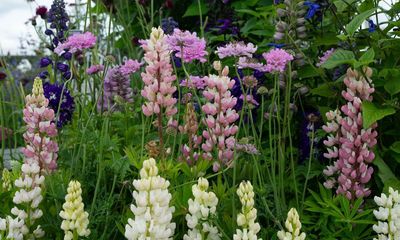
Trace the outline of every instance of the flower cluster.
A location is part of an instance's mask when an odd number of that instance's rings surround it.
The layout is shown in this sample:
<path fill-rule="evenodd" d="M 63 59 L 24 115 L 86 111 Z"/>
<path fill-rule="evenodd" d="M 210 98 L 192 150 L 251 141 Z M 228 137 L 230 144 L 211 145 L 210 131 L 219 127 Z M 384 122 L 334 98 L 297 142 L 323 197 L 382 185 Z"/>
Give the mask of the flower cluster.
<path fill-rule="evenodd" d="M 363 128 L 363 123 L 361 106 L 363 101 L 371 101 L 374 88 L 370 86 L 371 81 L 372 69 L 368 68 L 363 68 L 363 74 L 348 68 L 344 82 L 347 87 L 346 91 L 342 91 L 343 98 L 349 102 L 341 107 L 344 117 L 340 117 L 338 112 L 331 112 L 327 113 L 328 119 L 332 121 L 322 128 L 331 135 L 323 142 L 328 148 L 328 153 L 323 155 L 329 159 L 337 159 L 332 166 L 328 166 L 324 173 L 329 178 L 324 185 L 330 188 L 337 184 L 337 194 L 344 194 L 348 199 L 352 199 L 369 196 L 370 190 L 365 186 L 369 181 L 373 172 L 373 168 L 367 165 L 373 161 L 375 157 L 374 153 L 370 150 L 376 143 L 377 132 L 375 131 L 376 123 L 367 129 Z M 338 175 L 337 180 L 332 177 Z"/>
<path fill-rule="evenodd" d="M 239 117 L 238 113 L 233 108 L 236 104 L 237 98 L 232 96 L 230 91 L 236 82 L 228 77 L 228 67 L 226 67 L 220 72 L 220 76 L 211 74 L 205 81 L 208 87 L 202 92 L 207 101 L 207 103 L 201 107 L 206 115 L 204 122 L 208 128 L 202 132 L 206 142 L 202 144 L 202 149 L 205 151 L 204 158 L 209 160 L 213 159 L 212 154 L 213 150 L 217 147 L 217 161 L 214 161 L 213 166 L 213 171 L 218 171 L 221 163 L 229 166 L 233 159 L 235 142 L 235 138 L 233 135 L 237 133 L 238 128 L 234 123 Z"/>
<path fill-rule="evenodd" d="M 56 159 L 57 160 L 58 145 L 53 139 L 57 134 L 56 126 L 54 123 L 55 115 L 53 110 L 49 108 L 49 101 L 45 96 L 41 78 L 35 78 L 32 94 L 26 97 L 26 105 L 23 111 L 24 115 L 23 119 L 27 125 L 27 129 L 23 136 L 27 145 L 22 151 L 25 156 L 25 162 L 36 162 L 42 171 L 46 172 L 55 170 L 57 167 Z"/>
<path fill-rule="evenodd" d="M 93 75 L 103 71 L 104 70 L 104 66 L 100 64 L 96 65 L 93 65 L 88 68 L 87 67 L 86 73 L 90 75 Z"/>
<path fill-rule="evenodd" d="M 86 32 L 82 34 L 80 33 L 74 34 L 68 37 L 68 38 L 65 42 L 58 45 L 54 50 L 54 52 L 60 55 L 61 55 L 65 52 L 69 52 L 73 54 L 77 53 L 81 53 L 83 50 L 93 48 L 96 43 L 96 36 L 94 35 L 90 32 Z"/>
<path fill-rule="evenodd" d="M 2 186 L 2 190 L 5 191 L 10 191 L 12 187 L 11 180 L 11 175 L 9 171 L 7 170 L 9 169 L 4 168 L 2 172 L 2 178 L 1 176 Z"/>
<path fill-rule="evenodd" d="M 265 70 L 272 73 L 276 72 L 280 72 L 280 73 L 284 72 L 287 64 L 294 59 L 292 55 L 286 51 L 282 49 L 273 49 L 268 52 L 263 54 L 263 56 L 267 63 Z"/>
<path fill-rule="evenodd" d="M 89 236 L 90 232 L 88 228 L 89 221 L 88 218 L 89 214 L 84 210 L 84 204 L 82 201 L 82 193 L 81 184 L 77 181 L 70 181 L 68 186 L 67 193 L 65 197 L 65 202 L 63 205 L 63 210 L 59 214 L 63 220 L 61 225 L 61 229 L 64 230 L 64 240 L 70 240 L 75 239 L 74 236 L 78 236 L 85 237 Z"/>
<path fill-rule="evenodd" d="M 390 240 L 400 239 L 400 196 L 399 192 L 391 187 L 389 187 L 389 194 L 388 196 L 382 193 L 381 197 L 375 196 L 374 200 L 379 207 L 379 209 L 372 212 L 378 220 L 378 224 L 373 225 L 373 229 L 378 235 L 378 239 L 374 237 L 374 240 L 381 240 L 385 239 Z"/>
<path fill-rule="evenodd" d="M 44 95 L 48 100 L 48 107 L 53 110 L 56 114 L 56 123 L 58 128 L 60 128 L 66 124 L 71 121 L 75 107 L 74 99 L 71 95 L 69 91 L 64 84 L 59 85 L 57 84 L 51 84 L 46 82 L 43 86 L 44 91 Z"/>
<path fill-rule="evenodd" d="M 175 28 L 179 28 L 179 23 L 175 21 L 172 17 L 168 17 L 161 20 L 161 27 L 165 34 L 171 34 L 173 33 Z"/>
<path fill-rule="evenodd" d="M 12 208 L 11 213 L 17 217 L 13 218 L 9 216 L 5 219 L 0 220 L 4 222 L 8 225 L 4 230 L 8 232 L 7 238 L 18 239 L 32 239 L 39 238 L 44 236 L 44 232 L 38 224 L 34 230 L 36 220 L 42 216 L 43 212 L 39 209 L 39 205 L 43 199 L 41 186 L 43 185 L 45 177 L 40 173 L 50 171 L 56 168 L 56 163 L 58 147 L 57 143 L 50 139 L 58 134 L 56 128 L 53 122 L 54 118 L 54 111 L 47 107 L 48 101 L 44 96 L 42 82 L 40 78 L 36 78 L 34 82 L 32 93 L 26 97 L 26 106 L 24 110 L 24 120 L 27 125 L 27 129 L 24 138 L 27 145 L 23 150 L 25 157 L 21 169 L 21 177 L 15 181 L 15 186 L 19 188 L 15 193 L 13 201 L 16 205 Z"/>
<path fill-rule="evenodd" d="M 205 88 L 206 84 L 205 83 L 205 79 L 208 77 L 193 76 L 189 76 L 189 79 L 185 79 L 180 82 L 180 86 L 184 86 L 190 88 L 201 90 Z"/>
<path fill-rule="evenodd" d="M 206 46 L 206 42 L 203 37 L 200 39 L 195 32 L 191 33 L 188 31 L 182 31 L 177 28 L 175 28 L 172 35 L 167 36 L 166 42 L 169 45 L 169 49 L 175 52 L 175 56 L 179 58 L 183 59 L 184 62 L 191 62 L 194 60 L 198 60 L 201 62 L 206 62 L 205 56 L 209 53 L 205 50 Z"/>
<path fill-rule="evenodd" d="M 187 225 L 189 229 L 187 234 L 184 235 L 183 240 L 200 240 L 204 239 L 217 240 L 221 239 L 221 235 L 218 231 L 217 227 L 214 226 L 210 220 L 216 215 L 216 207 L 218 203 L 218 199 L 215 194 L 215 193 L 207 191 L 209 184 L 206 178 L 199 178 L 198 183 L 192 186 L 192 191 L 194 199 L 190 198 L 188 201 L 189 207 L 189 212 L 186 216 Z"/>
<path fill-rule="evenodd" d="M 129 75 L 133 73 L 138 71 L 143 64 L 139 62 L 136 60 L 129 59 L 124 62 L 124 63 L 120 68 L 121 73 L 125 75 Z"/>
<path fill-rule="evenodd" d="M 49 36 L 52 42 L 49 48 L 50 50 L 55 51 L 56 48 L 60 49 L 63 44 L 66 40 L 66 34 L 68 30 L 68 26 L 69 18 L 65 10 L 65 4 L 63 0 L 54 0 L 50 10 L 47 14 L 46 20 L 49 24 L 49 28 L 45 30 L 45 35 Z M 59 59 L 54 65 L 51 57 L 43 57 L 40 61 L 40 67 L 44 68 L 50 65 L 56 70 L 54 71 L 60 71 L 62 78 L 67 80 L 71 78 L 72 74 L 68 65 L 62 62 L 62 59 Z M 60 53 L 64 60 L 70 60 L 72 57 L 72 53 L 67 51 Z M 40 72 L 38 76 L 43 79 L 46 79 L 49 75 L 49 71 L 45 70 Z"/>
<path fill-rule="evenodd" d="M 175 229 L 175 223 L 171 223 L 173 213 L 175 209 L 169 206 L 172 197 L 168 190 L 170 183 L 166 180 L 158 175 L 158 169 L 154 158 L 143 161 L 143 166 L 140 172 L 141 179 L 132 181 L 136 190 L 132 193 L 136 203 L 131 205 L 131 210 L 134 215 L 134 219 L 129 218 L 125 228 L 125 237 L 130 240 L 141 239 L 158 239 L 163 240 L 172 239 Z"/>
<path fill-rule="evenodd" d="M 65 5 L 64 0 L 54 0 L 49 11 L 48 11 L 46 20 L 49 24 L 49 28 L 45 32 L 46 35 L 51 36 L 53 37 L 52 41 L 54 45 L 54 49 L 61 41 L 61 43 L 65 41 L 65 34 L 68 29 L 68 26 L 69 18 L 65 10 Z"/>
<path fill-rule="evenodd" d="M 283 230 L 278 231 L 277 235 L 280 240 L 303 240 L 307 237 L 306 236 L 305 232 L 301 233 L 301 229 L 302 225 L 300 221 L 299 216 L 296 209 L 292 207 L 288 213 L 288 214 L 287 218 L 285 222 L 285 225 L 287 232 Z"/>
<path fill-rule="evenodd" d="M 145 69 L 145 72 L 141 74 L 143 80 L 145 85 L 144 89 L 140 92 L 147 101 L 142 107 L 143 112 L 146 116 L 150 116 L 154 114 L 161 114 L 163 109 L 165 110 L 165 114 L 170 117 L 176 113 L 177 109 L 175 105 L 177 101 L 172 95 L 176 90 L 176 87 L 171 84 L 177 78 L 172 73 L 172 67 L 170 63 L 170 53 L 163 30 L 160 28 L 153 28 L 149 40 L 142 41 L 142 47 L 145 51 L 144 60 L 148 64 Z"/>
<path fill-rule="evenodd" d="M 216 53 L 220 59 L 222 59 L 228 57 L 245 57 L 252 58 L 254 52 L 255 53 L 258 47 L 253 45 L 255 44 L 249 43 L 245 44 L 244 42 L 231 42 L 233 43 L 229 43 L 222 47 L 217 47 Z"/>
<path fill-rule="evenodd" d="M 319 67 L 321 67 L 329 58 L 335 51 L 335 49 L 333 48 L 329 50 L 328 50 L 325 52 L 324 52 L 323 56 L 319 57 L 319 63 L 315 64 Z"/>
<path fill-rule="evenodd" d="M 104 79 L 104 85 L 103 98 L 99 100 L 98 105 L 98 110 L 113 110 L 115 103 L 119 100 L 128 103 L 133 103 L 133 92 L 130 86 L 130 80 L 129 75 L 123 73 L 120 65 L 116 67 L 109 69 Z"/>
<path fill-rule="evenodd" d="M 234 240 L 257 240 L 257 234 L 260 230 L 260 225 L 256 221 L 257 213 L 257 209 L 254 208 L 254 193 L 252 184 L 248 181 L 243 181 L 239 186 L 237 193 L 238 196 L 242 205 L 242 211 L 237 217 L 237 225 L 243 229 L 237 229 L 233 237 Z"/>
<path fill-rule="evenodd" d="M 277 9 L 277 13 L 279 20 L 276 24 L 274 38 L 277 43 L 288 45 L 292 45 L 293 40 L 297 46 L 302 45 L 303 40 L 307 38 L 307 30 L 305 25 L 306 21 L 305 16 L 307 12 L 306 8 L 307 6 L 301 2 L 293 0 L 284 0 L 284 8 Z M 291 48 L 295 53 L 295 64 L 298 66 L 304 66 L 305 62 L 303 54 L 296 48 Z"/>
<path fill-rule="evenodd" d="M 188 140 L 187 144 L 185 143 L 182 147 L 182 156 L 180 156 L 180 160 L 189 163 L 187 164 L 192 164 L 197 161 L 200 154 L 198 150 L 202 140 L 201 136 L 197 136 L 197 132 L 199 127 L 194 107 L 192 103 L 188 103 L 186 106 L 186 111 L 184 117 L 184 126 L 179 126 L 179 130 L 182 134 L 186 134 L 188 136 Z"/>

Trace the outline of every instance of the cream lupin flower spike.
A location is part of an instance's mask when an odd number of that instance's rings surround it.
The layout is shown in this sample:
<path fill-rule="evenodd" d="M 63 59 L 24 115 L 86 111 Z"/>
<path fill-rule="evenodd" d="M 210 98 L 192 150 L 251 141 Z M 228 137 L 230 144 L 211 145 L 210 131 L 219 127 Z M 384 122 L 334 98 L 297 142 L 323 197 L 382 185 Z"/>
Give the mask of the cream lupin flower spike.
<path fill-rule="evenodd" d="M 287 233 L 283 230 L 279 231 L 277 235 L 280 240 L 303 240 L 306 238 L 306 234 L 300 232 L 301 230 L 301 224 L 297 210 L 295 208 L 291 208 L 289 212 L 288 213 L 287 219 L 285 223 L 285 226 L 287 230 Z"/>
<path fill-rule="evenodd" d="M 88 228 L 89 221 L 88 218 L 89 214 L 84 211 L 84 204 L 81 196 L 82 192 L 81 185 L 78 181 L 70 181 L 65 198 L 65 202 L 63 205 L 63 210 L 59 213 L 60 217 L 64 219 L 61 225 L 61 229 L 65 231 L 64 240 L 77 240 L 78 236 L 85 237 L 89 236 L 90 232 Z"/>

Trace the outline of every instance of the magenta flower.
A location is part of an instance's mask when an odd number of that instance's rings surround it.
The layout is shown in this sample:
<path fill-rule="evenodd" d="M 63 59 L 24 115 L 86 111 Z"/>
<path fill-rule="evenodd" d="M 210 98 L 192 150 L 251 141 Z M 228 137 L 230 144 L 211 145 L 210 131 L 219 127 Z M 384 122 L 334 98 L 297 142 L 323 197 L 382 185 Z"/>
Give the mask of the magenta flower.
<path fill-rule="evenodd" d="M 344 116 L 343 118 L 338 110 L 329 112 L 326 115 L 329 121 L 323 128 L 329 135 L 327 139 L 323 142 L 327 147 L 328 152 L 323 155 L 327 158 L 335 160 L 334 164 L 326 168 L 323 173 L 329 178 L 324 184 L 325 187 L 330 188 L 337 186 L 336 193 L 345 195 L 348 199 L 352 199 L 366 197 L 370 194 L 370 190 L 366 186 L 370 179 L 373 172 L 373 168 L 369 164 L 374 160 L 375 156 L 371 148 L 376 144 L 377 140 L 376 123 L 367 129 L 363 128 L 362 110 L 361 107 L 363 101 L 372 101 L 372 95 L 374 88 L 370 86 L 372 71 L 370 68 L 365 68 L 363 75 L 358 73 L 356 70 L 348 69 L 344 82 L 348 89 L 342 92 L 343 98 L 349 102 L 340 108 Z"/>
<path fill-rule="evenodd" d="M 207 160 L 216 159 L 213 164 L 213 170 L 218 171 L 221 163 L 230 166 L 234 154 L 235 140 L 234 134 L 238 131 L 238 127 L 233 123 L 240 117 L 233 108 L 236 104 L 238 98 L 231 96 L 231 90 L 236 82 L 228 77 L 228 69 L 226 66 L 220 76 L 215 75 L 211 75 L 207 78 L 205 80 L 207 87 L 203 92 L 203 96 L 207 99 L 207 103 L 201 107 L 206 115 L 204 122 L 208 128 L 202 132 L 206 142 L 202 144 L 202 148 L 206 153 L 202 155 Z M 217 155 L 214 159 L 212 155 L 215 149 L 217 153 Z"/>
<path fill-rule="evenodd" d="M 80 34 L 80 33 L 69 36 L 67 40 L 63 43 L 58 45 L 54 50 L 54 52 L 60 55 L 65 51 L 63 50 L 68 50 L 68 52 L 73 53 L 80 52 L 86 49 L 88 49 L 93 48 L 96 43 L 96 36 L 94 35 L 90 32 L 86 32 L 82 34 Z"/>
<path fill-rule="evenodd" d="M 319 57 L 319 63 L 318 63 L 315 65 L 319 67 L 322 66 L 324 64 L 335 51 L 335 49 L 333 48 L 329 50 L 328 50 L 325 52 L 324 53 L 322 57 Z"/>
<path fill-rule="evenodd" d="M 201 62 L 206 62 L 205 56 L 209 53 L 205 50 L 206 46 L 206 42 L 203 37 L 200 39 L 195 32 L 191 33 L 188 31 L 182 31 L 176 27 L 172 35 L 167 36 L 166 41 L 169 45 L 169 49 L 175 52 L 175 56 L 184 60 L 184 62 L 191 62 L 194 60 L 198 60 Z"/>
<path fill-rule="evenodd" d="M 255 44 L 250 43 L 246 44 L 243 42 L 233 42 L 235 43 L 230 43 L 222 47 L 217 47 L 217 49 L 216 53 L 219 57 L 221 59 L 228 57 L 241 57 L 246 56 L 244 57 L 252 58 L 252 54 L 256 52 L 257 48 L 258 47 L 253 45 Z"/>
<path fill-rule="evenodd" d="M 55 115 L 54 111 L 48 107 L 49 100 L 45 98 L 41 78 L 35 78 L 33 89 L 31 95 L 26 96 L 26 103 L 25 108 L 23 111 L 24 116 L 23 119 L 27 125 L 26 131 L 23 136 L 27 145 L 22 151 L 25 156 L 25 162 L 30 163 L 34 162 L 39 165 L 40 169 L 45 172 L 54 171 L 57 167 L 56 159 L 57 161 L 58 144 L 52 139 L 57 136 L 57 129 L 55 123 L 54 124 Z"/>
<path fill-rule="evenodd" d="M 293 55 L 282 49 L 273 49 L 268 52 L 269 53 L 264 53 L 262 54 L 267 63 L 266 67 L 265 68 L 266 71 L 271 73 L 280 72 L 284 72 L 287 64 L 294 59 Z"/>
<path fill-rule="evenodd" d="M 120 69 L 122 74 L 129 75 L 139 70 L 143 63 L 141 63 L 136 60 L 129 59 L 124 62 Z"/>
<path fill-rule="evenodd" d="M 93 65 L 89 67 L 86 71 L 87 74 L 92 75 L 100 72 L 104 70 L 104 66 L 100 64 L 98 65 Z"/>

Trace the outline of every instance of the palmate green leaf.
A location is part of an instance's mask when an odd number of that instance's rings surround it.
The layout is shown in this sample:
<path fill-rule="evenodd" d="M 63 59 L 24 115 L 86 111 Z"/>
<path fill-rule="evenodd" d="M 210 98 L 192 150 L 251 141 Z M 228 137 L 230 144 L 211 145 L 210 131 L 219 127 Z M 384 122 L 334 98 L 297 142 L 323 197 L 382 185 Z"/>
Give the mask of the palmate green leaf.
<path fill-rule="evenodd" d="M 328 69 L 332 69 L 340 65 L 345 64 L 349 64 L 354 65 L 355 63 L 356 62 L 354 53 L 350 51 L 339 49 L 341 50 L 336 50 L 327 60 L 323 65 L 322 63 L 322 67 Z"/>
<path fill-rule="evenodd" d="M 345 28 L 346 32 L 347 32 L 348 36 L 353 36 L 356 31 L 369 16 L 376 11 L 376 8 L 373 8 L 359 14 L 352 19 L 352 21 L 347 24 Z"/>
<path fill-rule="evenodd" d="M 183 17 L 187 17 L 198 16 L 200 15 L 199 6 L 199 5 L 197 1 L 194 1 L 186 10 L 186 11 L 183 16 Z M 202 15 L 204 15 L 208 13 L 209 9 L 207 5 L 202 1 L 200 3 L 201 11 Z"/>
<path fill-rule="evenodd" d="M 367 101 L 362 103 L 362 107 L 363 125 L 364 128 L 368 128 L 374 123 L 382 119 L 387 116 L 394 114 L 396 112 L 394 108 L 390 107 L 377 106 L 373 103 Z"/>

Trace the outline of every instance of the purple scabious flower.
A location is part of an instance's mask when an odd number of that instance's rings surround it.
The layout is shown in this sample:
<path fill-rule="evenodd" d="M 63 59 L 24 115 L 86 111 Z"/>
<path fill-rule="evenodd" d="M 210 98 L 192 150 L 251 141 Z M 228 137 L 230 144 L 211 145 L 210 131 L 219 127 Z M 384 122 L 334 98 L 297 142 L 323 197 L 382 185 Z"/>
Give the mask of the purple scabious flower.
<path fill-rule="evenodd" d="M 172 34 L 175 28 L 179 28 L 179 23 L 175 21 L 172 17 L 168 17 L 161 20 L 161 27 L 163 30 L 165 34 Z"/>
<path fill-rule="evenodd" d="M 104 66 L 100 64 L 98 65 L 93 65 L 89 67 L 86 71 L 87 74 L 92 75 L 100 72 L 104 70 Z"/>
<path fill-rule="evenodd" d="M 271 73 L 280 72 L 280 73 L 284 72 L 287 64 L 294 59 L 293 55 L 282 49 L 273 49 L 268 52 L 262 54 L 267 63 L 266 67 L 265 68 L 266 71 Z"/>
<path fill-rule="evenodd" d="M 56 115 L 56 119 L 57 127 L 60 128 L 66 124 L 71 121 L 75 107 L 74 99 L 71 95 L 69 91 L 63 84 L 61 85 L 56 84 L 44 83 L 43 87 L 44 91 L 44 95 L 49 101 L 49 108 L 53 109 Z"/>
<path fill-rule="evenodd" d="M 120 71 L 122 67 L 118 66 L 108 70 L 104 80 L 104 87 L 103 98 L 99 100 L 98 105 L 98 110 L 113 110 L 117 99 L 129 103 L 133 103 L 133 92 L 130 86 L 130 80 L 129 76 Z"/>

